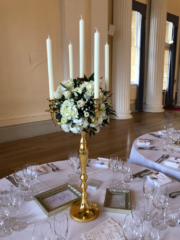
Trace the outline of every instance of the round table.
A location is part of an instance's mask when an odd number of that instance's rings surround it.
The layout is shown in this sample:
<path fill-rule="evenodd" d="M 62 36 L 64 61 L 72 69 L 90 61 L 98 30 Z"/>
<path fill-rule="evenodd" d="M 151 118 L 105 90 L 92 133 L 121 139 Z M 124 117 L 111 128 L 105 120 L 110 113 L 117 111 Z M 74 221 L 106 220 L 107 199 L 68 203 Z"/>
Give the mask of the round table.
<path fill-rule="evenodd" d="M 137 145 L 137 138 L 134 142 L 132 146 L 130 155 L 129 160 L 132 163 L 140 165 L 148 168 L 153 169 L 157 171 L 162 172 L 167 175 L 177 180 L 178 181 L 180 181 L 180 168 L 175 168 L 164 165 L 162 160 L 162 163 L 160 163 L 154 162 L 159 158 L 164 154 L 169 154 L 170 157 L 176 157 L 180 158 L 180 153 L 170 153 L 170 155 L 167 151 L 157 150 L 158 151 L 150 150 L 139 150 L 138 147 L 141 147 Z M 161 139 L 159 138 L 157 138 L 148 134 L 146 134 L 141 136 L 138 138 L 145 139 L 150 139 L 152 140 L 152 144 L 149 146 L 154 146 L 159 149 L 161 149 Z M 145 146 L 140 146 L 143 147 Z"/>
<path fill-rule="evenodd" d="M 123 226 L 124 219 L 126 215 L 117 213 L 103 212 L 103 207 L 106 189 L 109 185 L 112 179 L 112 170 L 103 168 L 95 167 L 95 160 L 91 160 L 90 165 L 88 169 L 88 179 L 95 179 L 103 181 L 97 190 L 87 190 L 88 196 L 88 200 L 97 203 L 99 208 L 99 216 L 94 221 L 86 223 L 80 223 L 73 220 L 70 216 L 70 207 L 62 211 L 68 214 L 68 233 L 67 240 L 80 240 L 82 233 L 90 231 L 92 229 L 109 218 L 112 218 Z M 14 232 L 9 236 L 3 239 L 8 240 L 32 240 L 32 236 L 34 225 L 38 222 L 46 220 L 50 221 L 52 224 L 53 216 L 48 218 L 42 210 L 37 204 L 34 200 L 26 203 L 25 200 L 20 208 L 19 213 L 20 220 L 26 221 L 28 225 L 26 229 L 20 232 Z M 61 161 L 53 163 L 61 169 L 61 170 L 57 172 L 52 172 L 45 164 L 44 166 L 49 172 L 40 176 L 40 177 L 35 180 L 36 187 L 42 192 L 64 184 L 69 182 L 68 175 L 72 170 L 66 161 Z M 143 179 L 134 178 L 130 186 L 131 192 L 131 199 L 137 199 L 145 201 L 143 194 Z M 172 239 L 174 240 L 179 239 L 179 235 L 180 225 L 174 228 L 166 227 L 168 228 L 160 233 L 161 239 L 167 240 Z M 4 178 L 0 180 L 0 190 L 9 190 L 11 183 Z M 168 185 L 171 192 L 179 190 L 179 183 L 174 180 L 170 183 Z M 133 172 L 135 173 L 140 171 L 144 169 L 144 167 L 139 166 L 132 164 Z M 71 185 L 81 192 L 80 181 Z M 16 216 L 15 208 L 11 207 L 11 217 Z M 156 211 L 151 203 L 150 202 L 150 207 L 152 211 Z M 179 197 L 177 197 L 174 201 L 179 201 Z"/>

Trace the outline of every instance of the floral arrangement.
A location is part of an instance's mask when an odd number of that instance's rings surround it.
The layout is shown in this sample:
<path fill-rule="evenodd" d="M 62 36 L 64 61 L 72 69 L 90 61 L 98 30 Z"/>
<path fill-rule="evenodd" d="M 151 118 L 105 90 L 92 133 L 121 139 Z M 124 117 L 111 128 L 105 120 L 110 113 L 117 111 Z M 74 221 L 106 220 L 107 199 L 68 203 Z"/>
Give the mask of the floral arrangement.
<path fill-rule="evenodd" d="M 80 78 L 74 79 L 63 80 L 58 87 L 54 94 L 56 101 L 54 110 L 59 110 L 56 114 L 56 119 L 61 123 L 61 127 L 63 131 L 67 132 L 71 132 L 75 134 L 80 133 L 84 131 L 91 135 L 99 132 L 101 126 L 105 127 L 108 123 L 108 115 L 116 115 L 115 111 L 114 111 L 110 101 L 110 92 L 103 90 L 100 86 L 99 91 L 99 111 L 97 124 L 93 124 L 92 122 L 95 118 L 95 113 L 90 110 L 94 109 L 94 100 L 93 102 L 94 94 L 94 73 L 88 78 L 84 75 L 84 82 L 81 82 Z M 101 86 L 101 78 L 100 80 L 100 84 Z"/>

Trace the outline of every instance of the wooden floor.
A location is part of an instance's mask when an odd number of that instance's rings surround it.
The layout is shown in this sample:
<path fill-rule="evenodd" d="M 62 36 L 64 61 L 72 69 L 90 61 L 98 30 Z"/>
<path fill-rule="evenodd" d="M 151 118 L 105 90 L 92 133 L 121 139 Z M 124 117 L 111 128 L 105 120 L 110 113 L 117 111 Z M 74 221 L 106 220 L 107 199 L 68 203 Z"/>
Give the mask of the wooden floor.
<path fill-rule="evenodd" d="M 110 125 L 105 128 L 101 128 L 101 131 L 94 137 L 87 136 L 88 145 L 90 158 L 105 157 L 109 157 L 112 153 L 116 153 L 120 157 L 125 156 L 129 156 L 132 144 L 137 137 L 143 134 L 154 131 L 161 130 L 164 124 L 173 123 L 176 129 L 180 129 L 180 112 L 166 111 L 163 113 L 147 113 L 143 112 L 137 113 L 133 113 L 133 118 L 129 120 L 111 120 Z M 29 162 L 35 162 L 39 164 L 67 159 L 68 152 L 72 150 L 78 150 L 80 137 L 79 135 L 74 135 L 70 133 L 60 132 L 41 136 L 0 144 L 0 178 L 8 175 L 18 168 Z"/>

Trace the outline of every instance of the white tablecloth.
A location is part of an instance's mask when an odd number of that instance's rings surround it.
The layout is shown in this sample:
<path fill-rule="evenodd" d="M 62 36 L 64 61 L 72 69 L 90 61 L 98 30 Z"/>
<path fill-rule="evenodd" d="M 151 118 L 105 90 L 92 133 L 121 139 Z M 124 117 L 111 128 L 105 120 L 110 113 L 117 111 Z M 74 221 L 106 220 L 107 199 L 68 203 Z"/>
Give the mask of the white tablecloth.
<path fill-rule="evenodd" d="M 177 168 L 169 167 L 163 164 L 163 161 L 161 164 L 154 162 L 159 158 L 164 154 L 168 154 L 168 152 L 159 150 L 156 151 L 152 150 L 139 150 L 138 147 L 143 147 L 141 146 L 137 146 L 137 138 L 133 143 L 129 159 L 130 162 L 136 164 L 162 172 L 167 175 L 179 181 L 180 181 L 180 168 Z M 138 138 L 147 139 L 152 139 L 153 141 L 151 145 L 150 146 L 155 146 L 158 148 L 161 148 L 161 139 L 154 137 L 148 134 L 146 134 Z M 180 159 L 180 153 L 170 153 L 169 156 L 172 157 L 179 157 Z M 145 146 L 145 147 L 149 147 L 149 146 Z"/>
<path fill-rule="evenodd" d="M 80 240 L 83 232 L 89 231 L 96 226 L 110 217 L 121 224 L 122 227 L 125 216 L 124 214 L 103 212 L 103 205 L 105 196 L 106 188 L 108 188 L 110 183 L 112 179 L 112 170 L 108 169 L 101 168 L 95 167 L 95 160 L 91 160 L 91 166 L 88 170 L 88 177 L 94 179 L 101 180 L 102 183 L 97 190 L 87 190 L 88 196 L 88 200 L 97 203 L 100 211 L 97 219 L 91 222 L 87 223 L 80 223 L 73 220 L 70 216 L 69 212 L 70 208 L 63 210 L 68 214 L 69 222 L 69 226 L 67 240 Z M 22 205 L 19 210 L 20 220 L 26 221 L 28 225 L 26 229 L 20 232 L 14 232 L 9 236 L 2 239 L 9 240 L 31 240 L 33 231 L 34 224 L 40 221 L 46 220 L 51 221 L 53 220 L 53 216 L 48 218 L 35 201 L 27 202 L 24 201 Z M 41 191 L 45 191 L 52 188 L 69 182 L 68 175 L 72 170 L 68 165 L 67 161 L 63 161 L 54 163 L 62 170 L 58 172 L 50 172 L 39 177 L 36 181 L 36 185 Z M 133 180 L 131 184 L 132 195 L 132 199 L 140 199 L 145 201 L 143 194 L 143 179 L 137 179 L 139 178 Z M 160 232 L 161 239 L 168 240 L 172 239 L 175 240 L 179 240 L 180 225 L 174 228 L 167 227 L 167 229 Z M 180 190 L 179 186 L 179 182 L 174 180 L 168 185 L 170 189 L 170 192 Z M 0 189 L 2 190 L 9 189 L 10 183 L 5 179 L 0 179 Z M 141 166 L 133 165 L 133 169 L 134 173 L 145 169 Z M 80 181 L 72 185 L 80 191 Z M 151 211 L 156 211 L 152 205 L 152 204 L 150 205 Z M 12 206 L 13 213 L 12 211 L 11 216 L 15 215 L 15 211 Z M 172 201 L 179 201 L 180 197 L 178 197 Z"/>

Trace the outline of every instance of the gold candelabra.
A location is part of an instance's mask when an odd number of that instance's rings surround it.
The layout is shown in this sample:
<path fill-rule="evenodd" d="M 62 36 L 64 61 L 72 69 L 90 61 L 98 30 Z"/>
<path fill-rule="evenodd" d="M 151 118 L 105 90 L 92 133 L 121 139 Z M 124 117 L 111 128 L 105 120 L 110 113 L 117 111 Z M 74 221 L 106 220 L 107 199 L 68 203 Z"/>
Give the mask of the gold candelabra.
<path fill-rule="evenodd" d="M 97 204 L 88 201 L 87 198 L 87 192 L 86 194 L 87 185 L 86 181 L 87 179 L 86 168 L 88 157 L 88 150 L 87 146 L 86 137 L 85 139 L 86 133 L 82 131 L 81 136 L 79 150 L 79 156 L 81 167 L 81 173 L 80 178 L 82 182 L 81 185 L 82 192 L 81 196 L 81 200 L 73 204 L 70 210 L 70 214 L 72 218 L 76 221 L 81 222 L 87 222 L 92 221 L 98 217 L 99 211 Z M 61 111 L 60 110 L 56 108 L 56 99 L 48 99 L 49 101 L 49 105 L 50 109 L 45 111 L 51 113 L 51 115 L 52 119 L 55 124 L 61 125 L 61 122 L 57 119 L 56 118 L 56 114 Z M 91 110 L 91 112 L 94 112 L 94 118 L 92 121 L 93 124 L 96 124 L 98 121 L 99 111 L 103 112 L 99 109 L 99 98 L 94 98 L 94 109 Z M 80 79 L 81 83 L 85 79 Z"/>

